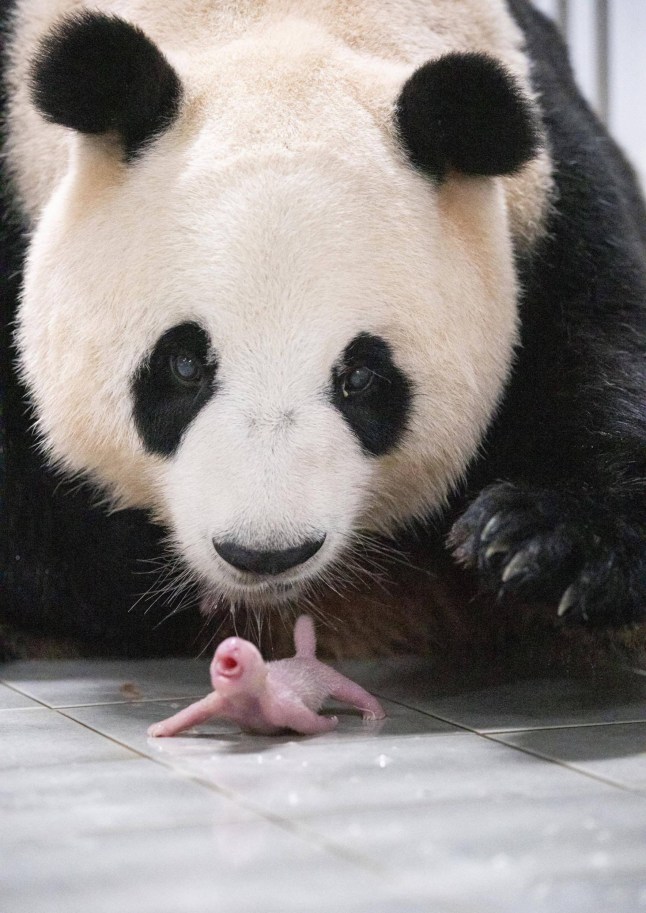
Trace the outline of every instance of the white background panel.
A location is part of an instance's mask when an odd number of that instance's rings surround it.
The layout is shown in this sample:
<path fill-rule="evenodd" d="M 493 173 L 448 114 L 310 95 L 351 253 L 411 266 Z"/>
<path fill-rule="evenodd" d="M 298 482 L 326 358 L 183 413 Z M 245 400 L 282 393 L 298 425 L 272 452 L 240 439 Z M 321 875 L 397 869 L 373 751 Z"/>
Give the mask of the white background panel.
<path fill-rule="evenodd" d="M 535 5 L 544 12 L 554 17 L 564 30 L 570 47 L 571 58 L 580 87 L 594 108 L 607 121 L 613 135 L 620 143 L 637 169 L 646 187 L 646 117 L 642 114 L 646 101 L 646 0 L 535 0 Z"/>

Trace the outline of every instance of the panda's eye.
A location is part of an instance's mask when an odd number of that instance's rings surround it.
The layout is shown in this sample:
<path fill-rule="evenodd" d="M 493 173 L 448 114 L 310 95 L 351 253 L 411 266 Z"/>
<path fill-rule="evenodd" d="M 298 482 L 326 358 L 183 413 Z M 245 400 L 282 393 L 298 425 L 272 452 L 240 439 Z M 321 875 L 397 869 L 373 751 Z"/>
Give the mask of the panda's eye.
<path fill-rule="evenodd" d="M 413 384 L 395 362 L 391 347 L 384 338 L 365 332 L 356 335 L 340 354 L 332 369 L 330 390 L 332 403 L 339 411 L 365 451 L 370 455 L 379 456 L 386 454 L 398 444 L 406 430 L 413 397 Z"/>
<path fill-rule="evenodd" d="M 375 373 L 365 366 L 362 366 L 349 371 L 343 376 L 341 386 L 342 394 L 345 398 L 367 391 L 371 386 L 375 377 Z"/>
<path fill-rule="evenodd" d="M 179 352 L 171 355 L 169 361 L 172 374 L 175 380 L 181 385 L 187 387 L 194 387 L 200 385 L 204 376 L 204 366 L 199 358 L 193 354 L 188 352 Z"/>
<path fill-rule="evenodd" d="M 169 328 L 158 338 L 151 351 L 142 354 L 142 359 L 132 377 L 131 388 L 134 422 L 146 451 L 165 457 L 171 457 L 180 445 L 185 433 L 200 411 L 218 393 L 217 354 L 207 331 L 197 322 L 187 321 Z"/>

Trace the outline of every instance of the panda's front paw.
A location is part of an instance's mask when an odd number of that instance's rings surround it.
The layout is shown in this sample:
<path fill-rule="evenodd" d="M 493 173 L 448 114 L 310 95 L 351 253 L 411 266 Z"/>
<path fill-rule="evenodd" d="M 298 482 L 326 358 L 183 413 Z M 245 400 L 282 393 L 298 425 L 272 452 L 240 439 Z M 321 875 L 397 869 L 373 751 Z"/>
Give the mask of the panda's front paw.
<path fill-rule="evenodd" d="M 514 595 L 527 602 L 554 602 L 558 616 L 570 622 L 584 621 L 601 624 L 618 624 L 646 618 L 646 546 L 640 531 L 619 516 L 597 506 L 589 497 L 500 483 L 485 489 L 455 524 L 450 534 L 449 543 L 458 561 L 475 570 L 484 586 L 501 596 Z"/>

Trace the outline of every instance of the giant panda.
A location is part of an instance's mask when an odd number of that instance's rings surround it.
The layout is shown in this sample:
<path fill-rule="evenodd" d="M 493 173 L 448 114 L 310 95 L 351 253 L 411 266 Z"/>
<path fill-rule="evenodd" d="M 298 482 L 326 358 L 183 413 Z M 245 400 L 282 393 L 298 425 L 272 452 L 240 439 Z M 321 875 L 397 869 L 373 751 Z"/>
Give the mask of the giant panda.
<path fill-rule="evenodd" d="M 326 653 L 372 655 L 405 651 L 504 660 L 478 646 L 478 638 L 513 644 L 508 655 L 552 641 L 589 652 L 609 628 L 628 630 L 637 644 L 646 609 L 645 214 L 631 169 L 576 90 L 563 44 L 554 27 L 525 0 L 342 0 L 97 0 L 19 0 L 3 4 L 3 473 L 2 614 L 6 641 L 28 648 L 135 654 L 191 651 L 225 619 L 254 621 L 276 635 L 304 607 L 319 619 Z M 151 586 L 138 572 L 161 567 L 161 579 Z"/>

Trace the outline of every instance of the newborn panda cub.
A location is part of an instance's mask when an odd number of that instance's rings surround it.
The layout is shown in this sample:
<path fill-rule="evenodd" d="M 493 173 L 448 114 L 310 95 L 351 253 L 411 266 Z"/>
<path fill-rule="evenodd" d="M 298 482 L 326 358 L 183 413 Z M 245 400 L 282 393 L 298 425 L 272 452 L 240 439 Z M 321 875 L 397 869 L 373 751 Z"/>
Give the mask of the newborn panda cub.
<path fill-rule="evenodd" d="M 115 510 L 144 509 L 167 533 L 173 552 L 202 594 L 202 611 L 312 605 L 356 570 L 361 582 L 378 548 L 403 549 L 410 529 L 418 530 L 417 553 L 433 574 L 438 541 L 447 544 L 479 590 L 523 606 L 546 605 L 553 621 L 602 626 L 640 622 L 646 613 L 646 425 L 644 363 L 646 344 L 646 217 L 630 168 L 576 91 L 563 45 L 554 27 L 525 0 L 395 0 L 389 4 L 289 2 L 215 4 L 208 0 L 127 1 L 114 3 L 22 0 L 15 9 L 7 68 L 6 164 L 28 237 L 16 339 L 42 448 L 59 472 L 88 479 Z M 107 554 L 140 555 L 140 539 L 117 519 L 101 543 Z M 66 574 L 91 575 L 81 536 L 78 556 L 60 563 Z M 407 651 L 426 647 L 419 634 L 392 640 Z M 57 544 L 76 517 L 68 515 L 57 528 Z M 425 602 L 418 612 L 432 618 L 435 607 Z M 336 610 L 352 616 L 350 598 Z"/>
<path fill-rule="evenodd" d="M 321 716 L 317 713 L 328 697 L 351 704 L 362 711 L 364 721 L 384 720 L 385 713 L 379 702 L 359 685 L 316 659 L 314 624 L 308 616 L 301 616 L 296 623 L 294 634 L 296 653 L 292 658 L 265 663 L 254 645 L 237 637 L 227 638 L 217 649 L 209 671 L 214 692 L 171 717 L 150 727 L 147 734 L 152 737 L 171 736 L 216 717 L 237 723 L 245 731 L 268 735 L 279 733 L 287 729 L 306 735 L 318 734 L 337 728 L 338 717 Z"/>

